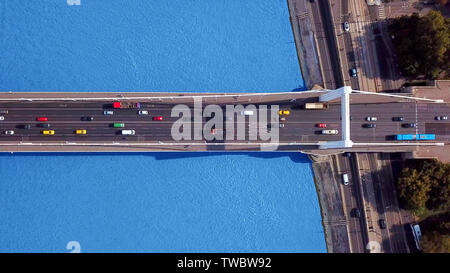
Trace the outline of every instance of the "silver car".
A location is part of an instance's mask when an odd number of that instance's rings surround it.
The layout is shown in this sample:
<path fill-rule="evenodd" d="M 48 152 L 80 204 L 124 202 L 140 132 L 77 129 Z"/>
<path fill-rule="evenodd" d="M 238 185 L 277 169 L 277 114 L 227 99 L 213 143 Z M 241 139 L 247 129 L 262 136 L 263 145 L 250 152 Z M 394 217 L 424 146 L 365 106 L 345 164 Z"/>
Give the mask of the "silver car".
<path fill-rule="evenodd" d="M 109 110 L 106 110 L 102 113 L 105 115 L 113 115 L 113 111 Z"/>
<path fill-rule="evenodd" d="M 12 130 L 6 130 L 5 133 L 5 135 L 14 135 L 14 131 Z"/>
<path fill-rule="evenodd" d="M 344 30 L 344 31 L 348 32 L 350 30 L 349 27 L 349 23 L 348 22 L 344 22 L 343 26 Z"/>
<path fill-rule="evenodd" d="M 366 117 L 366 121 L 377 121 L 377 117 Z"/>
<path fill-rule="evenodd" d="M 148 111 L 146 110 L 141 110 L 137 113 L 140 115 L 148 115 Z"/>

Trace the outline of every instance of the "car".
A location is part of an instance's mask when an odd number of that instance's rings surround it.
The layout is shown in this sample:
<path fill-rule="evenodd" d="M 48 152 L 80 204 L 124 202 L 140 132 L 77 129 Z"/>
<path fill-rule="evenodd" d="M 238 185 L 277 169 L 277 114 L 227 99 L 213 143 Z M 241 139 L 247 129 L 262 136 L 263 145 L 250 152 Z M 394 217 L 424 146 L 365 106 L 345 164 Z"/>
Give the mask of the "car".
<path fill-rule="evenodd" d="M 348 175 L 349 174 L 346 173 L 342 174 L 342 178 L 343 182 L 344 185 L 348 185 L 349 184 L 349 180 Z"/>
<path fill-rule="evenodd" d="M 381 229 L 386 229 L 386 223 L 384 219 L 379 219 L 379 225 Z"/>
<path fill-rule="evenodd" d="M 95 119 L 91 116 L 84 116 L 86 117 L 82 117 L 82 121 L 92 121 Z"/>
<path fill-rule="evenodd" d="M 142 115 L 148 115 L 148 111 L 146 110 L 141 110 L 137 112 L 139 113 L 137 114 Z"/>
<path fill-rule="evenodd" d="M 102 113 L 105 115 L 113 115 L 114 112 L 111 110 L 106 110 Z"/>
<path fill-rule="evenodd" d="M 446 120 L 449 118 L 446 116 L 437 116 L 436 115 L 435 120 Z"/>
<path fill-rule="evenodd" d="M 135 135 L 135 130 L 122 130 L 121 133 L 123 135 Z"/>
<path fill-rule="evenodd" d="M 398 117 L 393 117 L 392 120 L 395 121 L 403 121 L 404 119 L 404 118 L 400 116 Z"/>
<path fill-rule="evenodd" d="M 250 110 L 245 110 L 247 111 L 241 111 L 240 113 L 241 115 L 245 115 L 249 116 L 254 114 L 254 112 Z"/>
<path fill-rule="evenodd" d="M 31 129 L 31 124 L 25 124 L 21 126 L 23 127 L 22 128 L 27 130 L 30 129 Z"/>
<path fill-rule="evenodd" d="M 284 117 L 280 117 L 280 119 L 278 120 L 282 121 L 286 121 L 286 118 Z"/>
<path fill-rule="evenodd" d="M 77 134 L 82 135 L 86 135 L 87 133 L 88 132 L 84 129 L 78 129 L 74 132 Z"/>
<path fill-rule="evenodd" d="M 321 128 L 325 128 L 328 126 L 324 123 L 320 123 L 315 125 L 318 127 Z"/>
<path fill-rule="evenodd" d="M 370 123 L 368 124 L 363 124 L 362 127 L 367 128 L 376 128 L 376 124 Z"/>
<path fill-rule="evenodd" d="M 377 121 L 377 117 L 366 117 L 365 120 L 368 121 Z"/>
<path fill-rule="evenodd" d="M 357 76 L 357 72 L 356 68 L 353 68 L 349 70 L 350 76 L 352 77 L 356 77 Z"/>
<path fill-rule="evenodd" d="M 37 124 L 38 127 L 45 128 L 49 128 L 52 126 L 50 124 L 46 123 L 41 123 Z"/>
<path fill-rule="evenodd" d="M 6 118 L 4 116 L 0 116 L 0 121 L 2 121 Z"/>
<path fill-rule="evenodd" d="M 342 155 L 346 157 L 351 157 L 352 155 L 352 153 L 350 152 L 346 152 Z"/>
<path fill-rule="evenodd" d="M 160 116 L 153 117 L 153 120 L 156 121 L 162 121 L 163 119 L 163 117 L 161 116 Z"/>
<path fill-rule="evenodd" d="M 333 135 L 338 134 L 338 130 L 322 130 L 321 133 L 324 134 L 329 135 Z"/>
<path fill-rule="evenodd" d="M 55 133 L 55 131 L 53 130 L 43 130 L 42 133 L 44 135 L 54 135 Z"/>
<path fill-rule="evenodd" d="M 279 110 L 279 115 L 290 115 L 290 111 L 288 110 Z"/>
<path fill-rule="evenodd" d="M 46 117 L 37 117 L 37 121 L 48 121 L 48 118 Z"/>
<path fill-rule="evenodd" d="M 223 132 L 223 130 L 217 129 L 211 129 L 211 134 L 214 135 L 218 134 L 219 133 Z"/>
<path fill-rule="evenodd" d="M 12 130 L 7 130 L 3 133 L 6 135 L 14 135 L 14 131 Z"/>
<path fill-rule="evenodd" d="M 279 124 L 279 128 L 284 128 L 285 126 L 285 124 L 281 123 Z"/>
<path fill-rule="evenodd" d="M 126 124 L 122 123 L 115 122 L 114 124 L 113 122 L 113 127 L 116 128 L 122 128 L 126 126 L 124 125 Z"/>
<path fill-rule="evenodd" d="M 360 212 L 359 208 L 354 208 L 352 211 L 352 213 L 353 217 L 360 218 L 361 216 L 361 210 Z"/>
<path fill-rule="evenodd" d="M 349 23 L 348 22 L 344 22 L 343 25 L 343 27 L 344 31 L 348 32 L 350 30 L 349 25 Z"/>
<path fill-rule="evenodd" d="M 8 114 L 9 111 L 7 110 L 0 110 L 0 114 Z"/>
<path fill-rule="evenodd" d="M 416 128 L 417 127 L 416 123 L 406 123 L 401 125 L 403 126 L 401 127 L 408 128 Z"/>

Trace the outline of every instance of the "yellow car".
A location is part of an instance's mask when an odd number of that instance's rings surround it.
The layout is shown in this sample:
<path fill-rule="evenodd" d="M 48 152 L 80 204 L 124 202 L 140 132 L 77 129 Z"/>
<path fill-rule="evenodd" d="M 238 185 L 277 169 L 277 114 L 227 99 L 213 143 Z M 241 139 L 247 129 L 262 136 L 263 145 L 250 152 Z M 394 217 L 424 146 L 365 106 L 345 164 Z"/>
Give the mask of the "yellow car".
<path fill-rule="evenodd" d="M 87 131 L 83 129 L 78 129 L 77 131 L 76 129 L 76 134 L 85 135 L 87 134 Z"/>
<path fill-rule="evenodd" d="M 279 115 L 290 115 L 290 111 L 288 110 L 279 110 Z"/>
<path fill-rule="evenodd" d="M 44 134 L 42 135 L 54 135 L 55 131 L 54 133 L 54 130 L 45 130 L 41 132 Z"/>

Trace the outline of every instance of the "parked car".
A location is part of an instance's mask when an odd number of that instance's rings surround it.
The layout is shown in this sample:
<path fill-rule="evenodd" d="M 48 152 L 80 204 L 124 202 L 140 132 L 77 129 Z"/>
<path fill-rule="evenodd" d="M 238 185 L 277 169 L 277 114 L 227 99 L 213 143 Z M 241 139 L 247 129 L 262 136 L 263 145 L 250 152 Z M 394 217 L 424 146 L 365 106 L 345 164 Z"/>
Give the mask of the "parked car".
<path fill-rule="evenodd" d="M 395 121 L 402 121 L 405 119 L 402 117 L 393 117 L 392 120 Z"/>
<path fill-rule="evenodd" d="M 37 121 L 48 121 L 48 118 L 46 117 L 37 117 Z"/>
<path fill-rule="evenodd" d="M 316 125 L 317 127 L 321 128 L 325 128 L 328 126 L 324 123 L 320 123 Z"/>
<path fill-rule="evenodd" d="M 376 128 L 376 124 L 370 123 L 368 124 L 363 124 L 362 127 L 367 128 Z"/>
<path fill-rule="evenodd" d="M 113 115 L 113 111 L 111 110 L 106 110 L 102 113 L 105 115 Z"/>
<path fill-rule="evenodd" d="M 142 115 L 148 115 L 148 111 L 146 110 L 141 110 L 137 112 L 139 113 L 137 114 Z"/>
<path fill-rule="evenodd" d="M 153 120 L 156 121 L 162 121 L 163 119 L 163 117 L 161 116 L 160 116 L 153 117 Z"/>
<path fill-rule="evenodd" d="M 344 31 L 348 32 L 350 30 L 349 25 L 349 23 L 348 22 L 344 22 L 343 25 L 343 27 Z"/>
<path fill-rule="evenodd" d="M 350 76 L 352 77 L 356 77 L 357 76 L 357 72 L 356 68 L 351 68 L 349 72 L 350 72 Z"/>
<path fill-rule="evenodd" d="M 436 115 L 435 120 L 446 120 L 449 118 L 446 116 L 437 116 Z"/>
<path fill-rule="evenodd" d="M 94 117 L 90 116 L 84 116 L 86 117 L 82 117 L 82 121 L 93 121 L 94 119 Z"/>
<path fill-rule="evenodd" d="M 366 117 L 365 120 L 368 121 L 377 121 L 377 117 Z"/>
<path fill-rule="evenodd" d="M 386 229 L 386 223 L 384 219 L 379 219 L 379 225 L 381 229 Z"/>
<path fill-rule="evenodd" d="M 5 135 L 14 135 L 14 131 L 12 130 L 7 130 L 3 133 L 5 133 Z"/>
<path fill-rule="evenodd" d="M 323 133 L 321 134 L 332 135 L 338 134 L 338 130 L 322 130 L 321 132 Z"/>
<path fill-rule="evenodd" d="M 406 123 L 401 125 L 403 126 L 401 127 L 408 128 L 416 128 L 417 127 L 416 123 Z"/>
<path fill-rule="evenodd" d="M 360 212 L 359 208 L 354 208 L 352 211 L 352 213 L 353 217 L 360 218 L 361 216 L 361 210 Z"/>
<path fill-rule="evenodd" d="M 45 128 L 49 128 L 52 126 L 50 124 L 46 123 L 41 123 L 37 124 L 38 127 Z"/>

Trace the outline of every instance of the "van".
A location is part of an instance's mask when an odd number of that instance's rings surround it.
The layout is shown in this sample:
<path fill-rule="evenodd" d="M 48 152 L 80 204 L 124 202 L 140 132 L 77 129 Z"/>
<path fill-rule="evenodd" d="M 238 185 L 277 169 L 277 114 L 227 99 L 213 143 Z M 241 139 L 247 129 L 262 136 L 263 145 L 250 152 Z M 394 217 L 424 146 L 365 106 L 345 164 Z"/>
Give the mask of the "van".
<path fill-rule="evenodd" d="M 349 174 L 345 173 L 343 174 L 342 175 L 343 183 L 344 185 L 348 185 L 349 184 L 349 180 L 348 175 Z"/>
<path fill-rule="evenodd" d="M 135 135 L 135 130 L 122 130 L 121 133 L 123 135 Z"/>
<path fill-rule="evenodd" d="M 249 110 L 245 111 L 241 111 L 240 113 L 241 115 L 245 115 L 249 116 L 254 114 L 253 111 L 247 111 Z"/>

